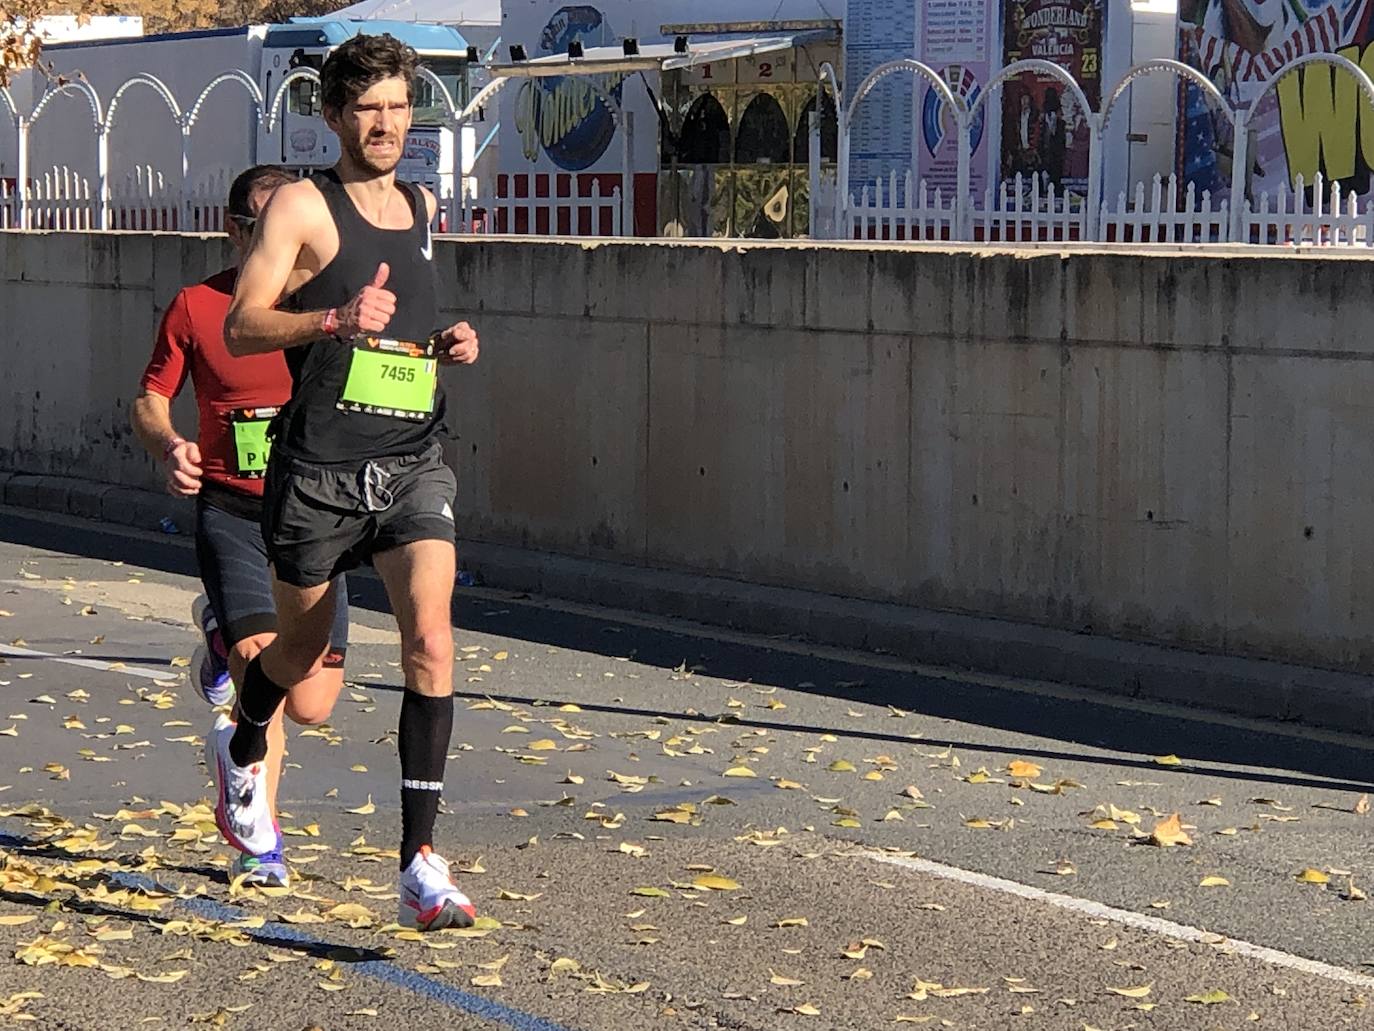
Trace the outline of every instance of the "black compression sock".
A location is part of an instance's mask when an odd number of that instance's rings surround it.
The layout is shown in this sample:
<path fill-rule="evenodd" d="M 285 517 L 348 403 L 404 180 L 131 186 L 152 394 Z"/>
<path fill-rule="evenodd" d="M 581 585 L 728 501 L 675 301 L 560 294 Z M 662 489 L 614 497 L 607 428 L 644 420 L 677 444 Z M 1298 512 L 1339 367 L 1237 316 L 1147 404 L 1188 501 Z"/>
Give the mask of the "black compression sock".
<path fill-rule="evenodd" d="M 425 696 L 411 690 L 405 690 L 399 722 L 398 739 L 402 777 L 402 811 L 403 833 L 400 855 L 400 867 L 404 871 L 422 846 L 432 844 L 433 830 L 443 786 L 443 779 L 453 722 L 454 702 L 452 694 L 439 697 Z"/>
<path fill-rule="evenodd" d="M 230 757 L 237 766 L 244 767 L 263 760 L 268 752 L 267 727 L 289 692 L 272 681 L 262 669 L 260 657 L 255 657 L 247 666 L 238 701 L 238 722 L 229 746 Z"/>

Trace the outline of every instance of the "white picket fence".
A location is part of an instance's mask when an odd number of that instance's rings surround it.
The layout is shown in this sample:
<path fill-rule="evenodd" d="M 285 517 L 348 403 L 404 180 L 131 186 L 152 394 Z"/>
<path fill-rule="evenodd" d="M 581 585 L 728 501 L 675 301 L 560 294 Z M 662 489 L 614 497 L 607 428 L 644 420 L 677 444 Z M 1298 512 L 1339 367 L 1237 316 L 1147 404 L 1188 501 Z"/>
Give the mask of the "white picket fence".
<path fill-rule="evenodd" d="M 1299 175 L 1291 191 L 1285 187 L 1244 203 L 1239 222 L 1241 235 L 1233 239 L 1227 202 L 1214 203 L 1210 193 L 1159 176 L 1104 201 L 1092 233 L 1082 198 L 1045 186 L 1038 177 L 1004 183 L 967 207 L 967 225 L 961 228 L 954 196 L 908 174 L 879 180 L 846 201 L 840 237 L 861 240 L 1044 243 L 1077 241 L 1116 244 L 1244 243 L 1277 245 L 1374 246 L 1374 199 L 1364 200 L 1317 175 L 1309 187 Z M 576 177 L 532 177 L 519 186 L 527 196 L 513 196 L 514 182 L 507 180 L 501 189 L 471 190 L 463 198 L 444 197 L 437 229 L 447 233 L 593 237 L 625 236 L 620 188 L 605 193 L 596 179 L 583 188 Z M 222 232 L 229 174 L 219 171 L 184 191 L 145 165 L 112 182 L 106 202 L 106 227 L 116 230 Z M 66 167 L 56 167 L 29 181 L 26 222 L 21 226 L 15 184 L 0 179 L 0 229 L 90 230 L 98 226 L 99 201 L 89 179 Z"/>
<path fill-rule="evenodd" d="M 443 197 L 437 230 L 457 234 L 498 234 L 615 237 L 623 235 L 622 200 L 618 186 L 605 193 L 595 179 L 584 189 L 575 177 L 550 181 L 545 177 L 528 185 L 531 196 L 500 196 L 495 189 L 473 191 L 461 199 Z M 134 169 L 121 181 L 112 183 L 107 204 L 107 228 L 117 230 L 223 232 L 228 173 L 217 173 L 184 192 L 168 184 L 161 172 L 147 166 Z M 17 190 L 12 182 L 0 180 L 0 229 L 91 230 L 98 226 L 98 199 L 89 179 L 65 167 L 56 167 L 30 181 L 25 225 L 20 224 Z"/>
<path fill-rule="evenodd" d="M 1072 241 L 1137 244 L 1247 243 L 1277 245 L 1374 246 L 1374 198 L 1361 204 L 1354 192 L 1343 193 L 1339 183 L 1326 183 L 1319 173 L 1309 187 L 1299 175 L 1291 191 L 1285 187 L 1243 205 L 1239 238 L 1233 240 L 1229 207 L 1225 200 L 1214 204 L 1209 191 L 1198 193 L 1193 183 L 1181 188 L 1177 178 L 1155 176 L 1148 189 L 1144 182 L 1102 204 L 1096 225 L 1090 233 L 1084 200 L 1046 186 L 1035 176 L 1028 183 L 1020 178 L 985 192 L 981 202 L 968 205 L 968 226 L 959 227 L 954 198 L 907 173 L 900 181 L 895 173 L 862 189 L 857 199 L 851 193 L 843 210 L 842 238 L 869 240 L 959 241 L 1032 243 Z"/>
<path fill-rule="evenodd" d="M 868 240 L 936 241 L 958 239 L 954 198 L 938 187 L 932 190 L 924 179 L 915 190 L 913 176 L 909 170 L 900 183 L 894 170 L 886 182 L 880 179 L 870 187 L 864 186 L 857 202 L 850 196 L 845 215 L 853 238 Z"/>
<path fill-rule="evenodd" d="M 1195 243 L 1228 242 L 1230 234 L 1229 206 L 1224 200 L 1213 209 L 1210 191 L 1203 191 L 1199 197 L 1193 183 L 1188 184 L 1180 206 L 1177 177 L 1171 175 L 1167 181 L 1155 175 L 1147 198 L 1145 183 L 1137 183 L 1132 201 L 1123 190 L 1118 196 L 1115 211 L 1109 200 L 1102 205 L 1097 241 L 1112 243 Z"/>
<path fill-rule="evenodd" d="M 498 196 L 498 191 L 490 189 L 475 191 L 459 199 L 445 197 L 440 232 L 460 234 L 501 234 L 543 236 L 618 237 L 623 235 L 622 196 L 618 185 L 605 194 L 596 179 L 584 188 L 576 176 L 547 178 L 540 176 L 521 182 L 529 196 Z M 508 181 L 504 192 L 510 193 L 515 185 Z"/>
<path fill-rule="evenodd" d="M 123 180 L 112 182 L 106 202 L 107 227 L 114 230 L 220 232 L 224 230 L 224 207 L 228 189 L 228 173 L 215 173 L 186 190 L 167 185 L 162 173 L 149 166 L 140 166 L 129 172 Z M 21 222 L 17 186 L 10 181 L 0 181 L 0 229 L 91 230 L 98 226 L 100 201 L 88 178 L 66 167 L 55 167 L 30 181 L 26 199 L 26 218 Z"/>
<path fill-rule="evenodd" d="M 982 208 L 973 207 L 972 213 L 975 237 L 986 242 L 1030 242 L 1051 241 L 1060 242 L 1085 239 L 1087 215 L 1082 199 L 1050 186 L 1043 186 L 1040 176 L 1032 176 L 1027 183 L 1019 173 L 1011 183 L 1003 182 L 995 195 L 992 189 L 985 190 Z"/>
<path fill-rule="evenodd" d="M 1267 244 L 1307 244 L 1329 246 L 1353 245 L 1374 246 L 1374 202 L 1366 201 L 1362 211 L 1354 191 L 1342 196 L 1339 183 L 1332 183 L 1327 193 L 1319 173 L 1312 183 L 1312 203 L 1308 208 L 1302 176 L 1297 177 L 1293 192 L 1280 188 L 1271 211 L 1269 194 L 1261 194 L 1254 206 L 1247 200 L 1243 210 L 1246 237 L 1239 242 Z"/>

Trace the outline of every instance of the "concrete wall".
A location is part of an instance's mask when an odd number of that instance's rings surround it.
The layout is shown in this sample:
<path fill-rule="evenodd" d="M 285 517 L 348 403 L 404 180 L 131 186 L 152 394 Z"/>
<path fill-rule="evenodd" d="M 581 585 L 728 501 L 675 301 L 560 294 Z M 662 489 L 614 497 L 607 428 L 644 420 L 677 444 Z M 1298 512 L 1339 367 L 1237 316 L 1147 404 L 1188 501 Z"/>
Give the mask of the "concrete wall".
<path fill-rule="evenodd" d="M 450 314 L 473 319 L 484 339 L 480 366 L 451 372 L 451 455 L 459 471 L 461 534 L 473 539 L 1214 650 L 1374 672 L 1374 357 L 1371 260 L 1256 249 L 1221 253 L 1032 252 L 786 245 L 474 241 L 441 242 L 436 249 Z M 0 469 L 64 474 L 141 487 L 152 472 L 127 429 L 127 406 L 161 308 L 181 284 L 214 270 L 226 256 L 223 240 L 176 236 L 0 234 L 0 343 L 10 375 L 0 378 Z"/>

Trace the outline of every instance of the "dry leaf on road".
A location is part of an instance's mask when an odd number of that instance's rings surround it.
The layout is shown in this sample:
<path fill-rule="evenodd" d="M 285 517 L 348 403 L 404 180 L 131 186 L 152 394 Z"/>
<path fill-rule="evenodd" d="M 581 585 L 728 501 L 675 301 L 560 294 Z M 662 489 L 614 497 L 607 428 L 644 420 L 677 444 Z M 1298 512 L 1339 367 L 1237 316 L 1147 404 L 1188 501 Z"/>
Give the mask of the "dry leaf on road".
<path fill-rule="evenodd" d="M 1183 828 L 1180 813 L 1175 813 L 1157 823 L 1149 839 L 1150 844 L 1160 847 L 1171 847 L 1179 845 L 1189 846 L 1193 845 L 1193 841 Z"/>

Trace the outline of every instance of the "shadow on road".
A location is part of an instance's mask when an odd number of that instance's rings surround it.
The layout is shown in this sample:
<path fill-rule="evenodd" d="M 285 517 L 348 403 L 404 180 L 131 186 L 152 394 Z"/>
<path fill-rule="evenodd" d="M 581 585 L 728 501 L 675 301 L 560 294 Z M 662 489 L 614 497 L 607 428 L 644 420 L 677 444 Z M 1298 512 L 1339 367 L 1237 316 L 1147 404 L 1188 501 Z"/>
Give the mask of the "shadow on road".
<path fill-rule="evenodd" d="M 465 629 L 571 650 L 630 660 L 666 671 L 681 671 L 764 687 L 776 686 L 859 703 L 894 706 L 918 716 L 1002 730 L 1115 753 L 1110 762 L 1147 769 L 1154 776 L 1198 774 L 1344 791 L 1372 790 L 1370 750 L 1294 733 L 1272 733 L 1211 722 L 1180 709 L 1160 716 L 1085 699 L 1062 699 L 979 683 L 939 678 L 867 664 L 859 658 L 841 659 L 788 652 L 757 642 L 744 643 L 621 622 L 612 617 L 554 610 L 521 598 L 460 589 L 454 599 L 455 624 Z M 0 514 L 0 540 L 100 559 L 114 560 L 195 577 L 194 552 L 148 535 L 112 533 L 97 526 L 50 523 L 9 511 Z M 814 727 L 745 719 L 739 725 L 786 731 L 829 733 L 880 742 L 912 744 L 910 737 L 830 727 Z M 932 745 L 1011 754 L 1005 746 L 969 738 L 966 728 L 950 727 L 947 735 L 926 725 L 924 741 Z M 350 580 L 350 603 L 361 609 L 389 613 L 384 593 L 376 578 L 360 576 Z M 682 677 L 682 709 L 674 711 L 580 704 L 586 709 L 654 717 L 683 718 L 694 702 L 691 678 Z M 1028 748 L 1018 744 L 1016 755 L 1085 762 L 1107 761 L 1071 748 Z M 1205 765 L 1179 769 L 1159 767 L 1149 757 L 1170 754 Z M 1262 774 L 1227 770 L 1228 766 L 1259 768 Z M 535 704 L 533 698 L 509 698 L 516 704 Z M 387 689 L 368 681 L 367 689 Z"/>

